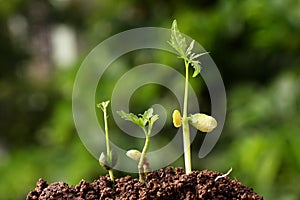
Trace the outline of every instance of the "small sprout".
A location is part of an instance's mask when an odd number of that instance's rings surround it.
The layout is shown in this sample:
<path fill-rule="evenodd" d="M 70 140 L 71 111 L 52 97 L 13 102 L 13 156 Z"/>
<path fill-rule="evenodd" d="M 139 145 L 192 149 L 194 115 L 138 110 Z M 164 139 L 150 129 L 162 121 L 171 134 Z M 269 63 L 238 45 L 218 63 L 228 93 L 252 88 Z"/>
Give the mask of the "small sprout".
<path fill-rule="evenodd" d="M 98 104 L 97 103 L 97 107 L 101 109 L 103 112 L 104 120 L 106 144 L 106 150 L 107 150 L 106 154 L 102 152 L 100 155 L 99 159 L 99 163 L 104 169 L 108 170 L 111 179 L 114 183 L 114 176 L 112 168 L 116 165 L 117 161 L 117 154 L 113 151 L 111 151 L 110 146 L 109 136 L 108 131 L 108 126 L 107 119 L 108 117 L 107 112 L 107 108 L 109 104 L 109 101 L 105 101 Z"/>
<path fill-rule="evenodd" d="M 169 42 L 168 40 L 169 45 L 175 49 L 179 57 L 179 58 L 183 59 L 185 68 L 185 80 L 184 101 L 182 117 L 178 110 L 173 111 L 173 123 L 176 128 L 182 126 L 183 134 L 184 157 L 186 174 L 189 174 L 191 171 L 191 163 L 190 136 L 189 125 L 190 117 L 187 116 L 188 104 L 188 95 L 189 73 L 189 69 L 191 65 L 194 70 L 192 77 L 195 77 L 200 74 L 201 70 L 201 63 L 199 58 L 209 52 L 198 53 L 192 52 L 195 42 L 194 40 L 188 45 L 185 38 L 179 31 L 176 20 L 174 20 L 172 24 L 171 31 L 171 36 Z M 193 118 L 192 125 L 196 127 L 197 129 L 200 128 L 199 130 L 207 132 L 211 131 L 217 125 L 216 121 L 210 120 L 209 118 L 210 122 L 200 122 Z M 204 123 L 207 126 L 203 126 Z"/>
<path fill-rule="evenodd" d="M 134 115 L 136 114 L 130 113 L 128 114 L 123 111 L 117 111 L 121 118 L 131 121 L 142 129 L 144 133 L 146 138 L 144 146 L 142 152 L 140 152 L 137 150 L 129 150 L 126 154 L 127 156 L 136 161 L 138 161 L 139 179 L 140 182 L 144 182 L 147 173 L 149 168 L 149 164 L 146 155 L 150 142 L 150 137 L 152 129 L 154 122 L 158 120 L 158 115 L 153 115 L 153 108 L 150 108 L 142 114 Z"/>
<path fill-rule="evenodd" d="M 212 131 L 213 130 L 217 127 L 217 123 L 216 119 L 211 116 L 205 114 L 199 113 L 191 115 L 190 116 L 190 121 L 191 125 L 195 127 L 197 129 L 203 132 L 207 132 L 207 133 Z"/>
<path fill-rule="evenodd" d="M 177 128 L 179 128 L 182 124 L 182 119 L 180 111 L 176 110 L 175 109 L 172 115 L 173 121 L 173 125 Z"/>

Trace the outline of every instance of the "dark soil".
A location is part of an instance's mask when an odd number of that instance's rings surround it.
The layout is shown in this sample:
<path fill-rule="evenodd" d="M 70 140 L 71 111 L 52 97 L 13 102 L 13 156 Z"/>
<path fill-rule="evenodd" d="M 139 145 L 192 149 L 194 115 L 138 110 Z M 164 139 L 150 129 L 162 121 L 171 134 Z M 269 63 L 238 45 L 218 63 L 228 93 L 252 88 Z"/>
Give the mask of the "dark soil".
<path fill-rule="evenodd" d="M 111 199 L 124 200 L 133 200 L 138 199 L 145 200 L 152 199 L 175 200 L 187 200 L 191 199 L 212 200 L 216 200 L 220 199 L 224 200 L 228 199 L 233 200 L 261 200 L 264 198 L 253 192 L 253 189 L 243 185 L 236 180 L 232 180 L 228 176 L 220 178 L 215 182 L 215 178 L 223 174 L 216 172 L 212 172 L 207 170 L 201 171 L 194 171 L 187 176 L 182 168 L 178 168 L 174 169 L 168 166 L 168 168 L 152 172 L 148 174 L 145 182 L 141 183 L 137 179 L 127 176 L 122 178 L 116 179 L 114 189 L 108 174 L 107 176 L 103 176 L 91 183 L 82 180 L 76 187 L 70 186 L 63 182 L 56 182 L 48 185 L 43 179 L 39 179 L 36 188 L 27 195 L 27 200 L 40 199 L 40 200 L 49 199 L 62 199 L 89 200 L 107 200 Z"/>

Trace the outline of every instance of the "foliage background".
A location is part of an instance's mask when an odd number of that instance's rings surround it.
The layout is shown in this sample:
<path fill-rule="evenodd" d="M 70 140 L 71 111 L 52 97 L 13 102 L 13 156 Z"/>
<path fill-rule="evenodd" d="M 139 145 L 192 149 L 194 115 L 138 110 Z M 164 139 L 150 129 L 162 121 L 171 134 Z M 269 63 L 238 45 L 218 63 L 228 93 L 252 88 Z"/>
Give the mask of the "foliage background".
<path fill-rule="evenodd" d="M 73 83 L 78 67 L 90 50 L 102 41 L 112 35 L 131 28 L 153 26 L 169 28 L 174 17 L 178 20 L 180 30 L 200 42 L 211 55 L 222 74 L 228 97 L 228 110 L 225 128 L 215 148 L 206 158 L 201 160 L 197 156 L 200 142 L 193 143 L 193 168 L 215 170 L 226 172 L 231 166 L 233 170 L 230 176 L 252 187 L 267 199 L 282 199 L 291 200 L 300 198 L 298 182 L 300 178 L 300 153 L 299 149 L 300 139 L 300 89 L 300 1 L 294 0 L 279 1 L 253 0 L 236 1 L 238 0 L 164 1 L 158 0 L 154 1 L 120 0 L 113 1 L 53 0 L 48 1 L 36 0 L 13 0 L 0 4 L 0 63 L 1 67 L 0 80 L 0 197 L 6 199 L 24 199 L 28 191 L 34 188 L 38 178 L 43 177 L 49 182 L 64 181 L 75 186 L 82 178 L 90 181 L 105 173 L 99 166 L 97 161 L 87 151 L 79 139 L 72 120 L 71 99 Z M 135 110 L 143 110 L 151 103 L 148 99 L 159 98 L 162 91 L 155 87 L 145 92 L 141 91 L 142 95 L 136 94 Z M 133 67 L 140 62 L 147 62 L 147 57 L 141 55 L 138 59 L 130 58 L 119 64 Z M 107 78 L 107 86 L 102 92 L 109 97 L 110 83 Z M 204 102 L 200 107 L 209 112 L 209 103 Z M 205 98 L 205 89 L 200 88 L 199 98 Z M 174 59 L 162 57 L 165 62 L 171 64 Z M 173 166 L 184 166 L 181 158 Z M 175 64 L 176 69 L 180 69 L 181 62 Z M 140 146 L 139 140 L 134 145 L 130 139 L 132 146 Z M 203 138 L 201 132 L 195 140 Z M 118 171 L 117 176 L 125 175 Z M 127 145 L 130 141 L 125 141 L 123 145 Z"/>

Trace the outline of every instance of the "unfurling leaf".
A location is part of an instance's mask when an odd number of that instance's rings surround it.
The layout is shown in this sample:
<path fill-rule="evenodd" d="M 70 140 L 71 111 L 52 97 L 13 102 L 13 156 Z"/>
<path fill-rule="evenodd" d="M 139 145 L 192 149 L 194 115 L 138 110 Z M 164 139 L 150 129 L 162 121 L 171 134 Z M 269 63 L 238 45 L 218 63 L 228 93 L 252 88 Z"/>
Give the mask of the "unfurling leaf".
<path fill-rule="evenodd" d="M 196 77 L 199 73 L 200 75 L 201 69 L 201 62 L 198 60 L 194 60 L 197 58 L 201 56 L 210 53 L 208 52 L 203 52 L 205 53 L 200 53 L 198 54 L 192 53 L 190 57 L 189 56 L 190 63 L 193 67 L 194 68 L 194 72 L 192 77 Z"/>
<path fill-rule="evenodd" d="M 190 116 L 190 121 L 191 125 L 195 127 L 197 129 L 203 132 L 210 132 L 214 130 L 217 126 L 217 122 L 216 119 L 211 116 L 204 114 L 198 113 Z"/>
<path fill-rule="evenodd" d="M 192 77 L 196 77 L 201 71 L 201 68 L 200 61 L 192 61 L 191 64 L 194 68 L 194 72 L 192 76 Z"/>

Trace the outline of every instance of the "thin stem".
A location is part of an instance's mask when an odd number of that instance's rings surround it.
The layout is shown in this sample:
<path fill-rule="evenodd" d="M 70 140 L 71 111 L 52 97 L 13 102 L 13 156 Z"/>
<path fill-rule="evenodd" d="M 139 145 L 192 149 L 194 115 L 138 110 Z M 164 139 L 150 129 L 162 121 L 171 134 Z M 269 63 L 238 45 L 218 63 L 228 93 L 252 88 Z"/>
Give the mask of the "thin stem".
<path fill-rule="evenodd" d="M 105 132 L 106 140 L 106 141 L 107 157 L 109 161 L 109 163 L 112 163 L 112 156 L 110 148 L 109 138 L 108 129 L 107 116 L 106 107 L 103 107 L 104 119 Z M 109 171 L 108 169 L 110 177 L 113 182 L 114 182 L 114 178 L 113 171 L 111 168 Z"/>
<path fill-rule="evenodd" d="M 189 63 L 185 60 L 184 59 L 185 65 L 185 84 L 184 99 L 183 117 L 187 117 L 188 100 L 188 86 L 189 76 L 188 78 L 189 73 L 188 71 L 189 67 Z"/>
<path fill-rule="evenodd" d="M 111 169 L 109 170 L 108 170 L 111 181 L 114 183 L 114 177 L 113 170 Z"/>
<path fill-rule="evenodd" d="M 148 132 L 143 126 L 143 130 L 145 134 L 146 138 L 145 142 L 141 155 L 138 165 L 139 175 L 139 180 L 140 182 L 144 182 L 145 181 L 146 171 L 144 169 L 145 159 L 146 153 L 149 147 L 150 141 L 150 134 L 148 134 L 152 131 L 148 129 Z"/>
<path fill-rule="evenodd" d="M 185 166 L 186 174 L 192 173 L 191 172 L 191 161 L 190 142 L 190 136 L 188 120 L 187 114 L 188 104 L 188 78 L 189 72 L 188 74 L 189 62 L 185 60 L 184 59 L 185 65 L 185 85 L 184 100 L 183 115 L 182 119 L 183 133 L 184 153 Z"/>
<path fill-rule="evenodd" d="M 107 155 L 110 160 L 111 158 L 111 154 L 110 150 L 109 137 L 108 130 L 107 117 L 106 108 L 103 109 L 104 117 L 105 133 L 106 139 L 106 143 Z"/>

